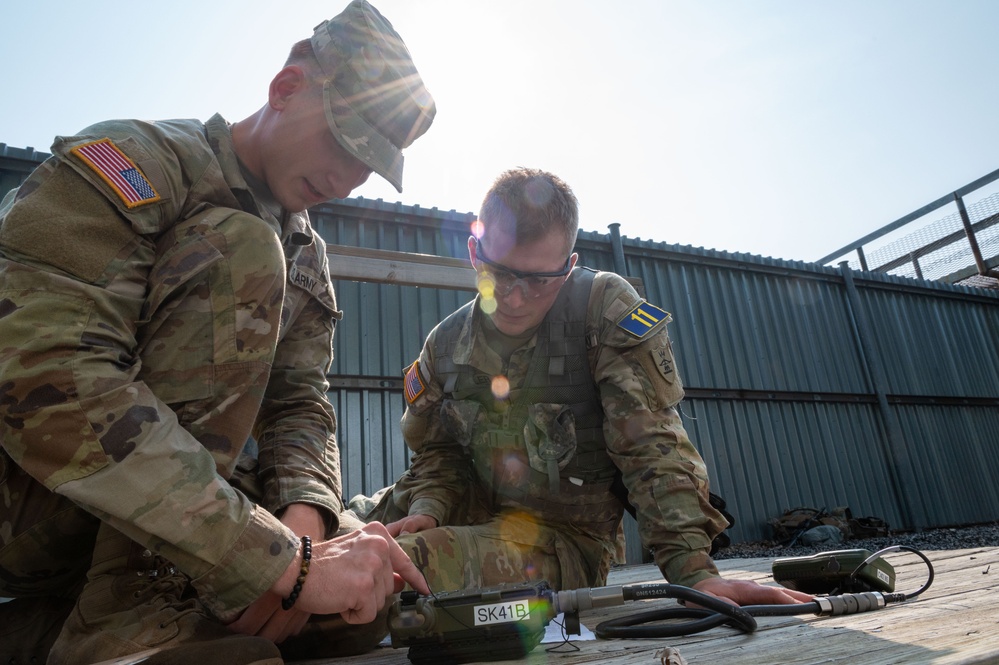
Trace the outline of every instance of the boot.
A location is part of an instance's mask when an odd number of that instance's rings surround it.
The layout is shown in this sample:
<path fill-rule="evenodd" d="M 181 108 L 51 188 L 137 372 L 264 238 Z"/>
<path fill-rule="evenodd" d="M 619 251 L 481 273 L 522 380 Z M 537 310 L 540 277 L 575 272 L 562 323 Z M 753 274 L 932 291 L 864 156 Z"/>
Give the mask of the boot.
<path fill-rule="evenodd" d="M 51 597 L 27 597 L 13 599 L 0 603 L 0 665 L 25 665 L 33 663 L 39 665 L 45 663 L 49 652 L 74 604 L 74 599 Z"/>
<path fill-rule="evenodd" d="M 96 540 L 92 566 L 87 575 L 87 582 L 50 652 L 48 661 L 49 665 L 88 665 L 96 662 L 117 659 L 121 662 L 165 665 L 169 663 L 210 662 L 222 665 L 279 665 L 283 662 L 275 645 L 264 638 L 238 636 L 209 615 L 198 600 L 188 578 L 170 564 L 106 524 L 102 524 Z"/>

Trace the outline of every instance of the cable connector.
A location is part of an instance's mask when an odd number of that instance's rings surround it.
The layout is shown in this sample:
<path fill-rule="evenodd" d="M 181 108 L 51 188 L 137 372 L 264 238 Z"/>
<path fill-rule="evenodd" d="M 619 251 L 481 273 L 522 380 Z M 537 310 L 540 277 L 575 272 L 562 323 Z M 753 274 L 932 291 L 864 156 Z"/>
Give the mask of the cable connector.
<path fill-rule="evenodd" d="M 569 613 L 577 613 L 597 608 L 620 605 L 625 602 L 622 586 L 608 586 L 568 591 L 559 591 L 556 595 L 556 606 L 558 611 Z"/>
<path fill-rule="evenodd" d="M 880 609 L 884 607 L 886 603 L 885 596 L 879 592 L 866 592 L 862 593 L 845 594 L 834 596 L 817 596 L 814 600 L 821 610 L 816 615 L 840 615 L 853 614 Z"/>

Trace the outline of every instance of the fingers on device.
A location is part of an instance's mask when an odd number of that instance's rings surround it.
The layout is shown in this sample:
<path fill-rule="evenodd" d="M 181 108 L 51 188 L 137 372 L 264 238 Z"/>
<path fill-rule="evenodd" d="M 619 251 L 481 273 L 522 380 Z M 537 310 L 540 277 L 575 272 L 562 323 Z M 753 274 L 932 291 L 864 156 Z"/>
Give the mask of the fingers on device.
<path fill-rule="evenodd" d="M 848 549 L 820 553 L 808 556 L 790 557 L 775 559 L 772 565 L 773 578 L 776 582 L 787 588 L 811 594 L 861 593 L 870 591 L 893 592 L 895 587 L 895 570 L 885 559 L 876 557 L 867 549 Z"/>
<path fill-rule="evenodd" d="M 409 647 L 409 660 L 416 665 L 441 665 L 482 660 L 504 660 L 522 658 L 541 642 L 547 625 L 556 614 L 554 607 L 554 593 L 546 581 L 537 583 L 505 584 L 484 589 L 464 590 L 437 594 L 433 597 L 421 596 L 411 591 L 403 592 L 389 610 L 389 623 L 392 645 L 396 648 Z"/>

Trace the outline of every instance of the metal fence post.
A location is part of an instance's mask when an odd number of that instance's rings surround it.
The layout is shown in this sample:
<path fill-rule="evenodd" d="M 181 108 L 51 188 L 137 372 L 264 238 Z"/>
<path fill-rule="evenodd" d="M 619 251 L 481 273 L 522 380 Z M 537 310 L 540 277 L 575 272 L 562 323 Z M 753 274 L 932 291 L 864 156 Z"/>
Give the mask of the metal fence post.
<path fill-rule="evenodd" d="M 868 264 L 867 263 L 865 254 L 862 246 L 856 248 L 857 253 L 861 269 L 865 272 L 869 272 Z"/>
<path fill-rule="evenodd" d="M 622 241 L 620 233 L 620 223 L 615 222 L 609 224 L 611 245 L 614 269 L 614 272 L 622 276 L 627 276 L 626 264 Z"/>
<path fill-rule="evenodd" d="M 984 260 L 968 214 L 962 197 L 956 192 L 953 193 L 954 199 L 957 206 L 968 241 L 978 270 L 980 275 L 989 275 L 989 270 Z"/>
<path fill-rule="evenodd" d="M 921 267 L 919 261 L 919 256 L 917 252 L 914 251 L 909 254 L 911 262 L 913 266 L 915 274 L 917 279 L 924 279 Z"/>
<path fill-rule="evenodd" d="M 907 482 L 916 482 L 906 448 L 902 439 L 896 413 L 891 409 L 887 399 L 887 380 L 885 376 L 882 361 L 873 344 L 873 336 L 870 325 L 864 313 L 858 290 L 853 278 L 853 273 L 846 260 L 839 264 L 846 288 L 849 314 L 853 320 L 860 348 L 861 362 L 868 370 L 886 434 L 886 440 L 882 440 L 888 473 L 897 501 L 900 512 L 908 527 L 915 528 L 914 512 L 909 495 L 905 490 Z"/>

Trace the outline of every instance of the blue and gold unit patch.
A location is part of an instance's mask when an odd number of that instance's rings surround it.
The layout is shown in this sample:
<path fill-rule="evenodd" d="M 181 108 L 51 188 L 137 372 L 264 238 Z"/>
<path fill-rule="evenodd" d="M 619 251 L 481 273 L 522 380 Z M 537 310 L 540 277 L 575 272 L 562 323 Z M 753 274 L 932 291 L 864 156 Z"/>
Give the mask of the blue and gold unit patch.
<path fill-rule="evenodd" d="M 666 311 L 643 300 L 626 314 L 616 325 L 636 337 L 641 338 L 659 327 L 662 323 L 668 323 L 671 319 L 671 315 Z"/>
<path fill-rule="evenodd" d="M 414 361 L 406 371 L 404 381 L 404 390 L 407 403 L 412 404 L 426 389 L 419 371 L 419 361 Z"/>
<path fill-rule="evenodd" d="M 77 156 L 109 186 L 129 209 L 145 204 L 156 202 L 161 198 L 137 165 L 107 137 L 99 140 L 79 145 L 71 149 L 71 153 Z"/>

